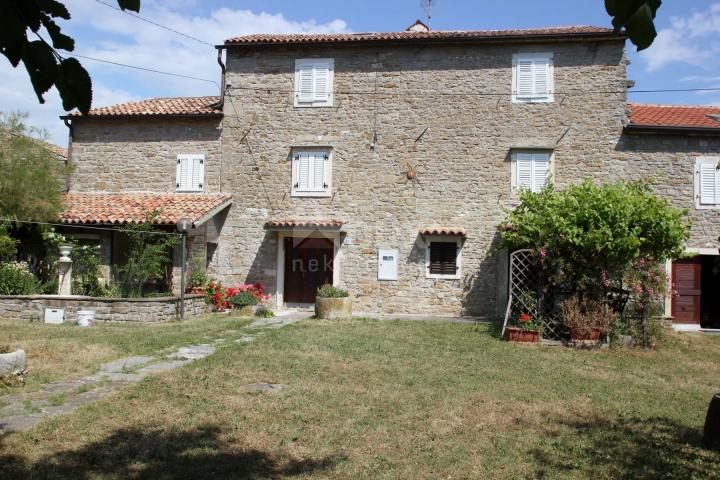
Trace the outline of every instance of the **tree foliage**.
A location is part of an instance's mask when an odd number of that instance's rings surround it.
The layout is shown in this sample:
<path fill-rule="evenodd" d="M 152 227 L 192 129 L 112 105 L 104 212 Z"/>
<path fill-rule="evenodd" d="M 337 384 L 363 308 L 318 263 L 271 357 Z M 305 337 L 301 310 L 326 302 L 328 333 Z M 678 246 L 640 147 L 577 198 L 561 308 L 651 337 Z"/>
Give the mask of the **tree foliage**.
<path fill-rule="evenodd" d="M 92 101 L 92 83 L 89 74 L 76 58 L 63 58 L 59 51 L 74 52 L 75 40 L 61 32 L 61 27 L 56 23 L 56 19 L 70 20 L 71 16 L 64 4 L 56 0 L 0 0 L 0 51 L 15 68 L 22 62 L 30 76 L 30 80 L 40 103 L 44 103 L 43 95 L 52 87 L 56 87 L 63 102 L 63 108 L 68 111 L 76 108 L 85 114 L 89 111 Z M 118 4 L 121 9 L 139 12 L 141 0 L 118 0 Z M 45 31 L 50 42 L 41 36 Z M 28 39 L 28 32 L 33 39 Z"/>
<path fill-rule="evenodd" d="M 640 183 L 626 182 L 600 186 L 586 181 L 563 190 L 557 190 L 551 186 L 538 193 L 526 191 L 521 194 L 521 204 L 509 214 L 506 223 L 501 226 L 501 235 L 504 245 L 511 250 L 529 248 L 538 252 L 550 282 L 575 291 L 590 291 L 607 282 L 608 275 L 621 279 L 637 261 L 657 262 L 682 256 L 684 243 L 690 236 L 690 222 L 686 219 L 687 211 L 671 207 L 667 201 L 652 194 L 648 186 Z"/>
<path fill-rule="evenodd" d="M 178 235 L 169 235 L 164 232 L 159 232 L 152 224 L 153 219 L 157 216 L 158 212 L 151 212 L 146 217 L 146 222 L 135 226 L 126 232 L 128 239 L 128 256 L 126 265 L 117 268 L 121 279 L 120 289 L 123 297 L 143 297 L 147 292 L 148 284 L 152 282 L 159 283 L 164 279 L 166 269 L 171 261 L 172 248 L 178 244 L 179 239 Z"/>
<path fill-rule="evenodd" d="M 612 23 L 617 33 L 624 29 L 633 44 L 637 46 L 638 51 L 648 48 L 653 42 L 657 35 L 654 23 L 655 16 L 662 3 L 662 0 L 605 0 L 605 5 L 607 13 L 612 17 Z"/>
<path fill-rule="evenodd" d="M 7 114 L 0 112 L 0 189 L 0 217 L 15 220 L 56 221 L 62 208 L 65 175 L 70 171 L 65 163 L 56 157 L 50 149 L 48 144 L 30 135 L 43 135 L 43 132 L 27 126 L 24 122 L 27 115 L 15 113 Z"/>

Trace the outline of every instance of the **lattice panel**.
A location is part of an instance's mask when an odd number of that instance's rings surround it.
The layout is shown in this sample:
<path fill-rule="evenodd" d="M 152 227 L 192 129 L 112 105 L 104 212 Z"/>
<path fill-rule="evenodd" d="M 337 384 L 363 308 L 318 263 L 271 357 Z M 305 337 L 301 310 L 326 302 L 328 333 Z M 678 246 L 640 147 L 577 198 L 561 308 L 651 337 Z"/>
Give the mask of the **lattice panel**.
<path fill-rule="evenodd" d="M 563 335 L 563 328 L 561 323 L 553 312 L 553 303 L 550 296 L 541 294 L 541 281 L 537 255 L 533 250 L 518 250 L 510 254 L 509 289 L 509 295 L 503 330 L 503 336 L 506 327 L 522 313 L 527 313 L 544 325 L 543 338 L 558 339 Z"/>

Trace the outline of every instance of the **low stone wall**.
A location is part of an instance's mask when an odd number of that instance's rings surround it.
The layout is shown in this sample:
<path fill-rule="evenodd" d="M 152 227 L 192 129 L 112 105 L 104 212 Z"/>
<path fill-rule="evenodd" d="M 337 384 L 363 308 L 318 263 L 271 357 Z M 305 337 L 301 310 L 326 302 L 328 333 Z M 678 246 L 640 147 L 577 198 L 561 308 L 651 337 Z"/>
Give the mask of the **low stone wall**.
<path fill-rule="evenodd" d="M 180 299 L 174 296 L 168 297 L 134 299 L 122 298 L 108 298 L 73 296 L 0 296 L 0 319 L 44 322 L 45 309 L 64 309 L 65 323 L 77 323 L 79 310 L 91 310 L 95 312 L 95 322 L 122 322 L 145 323 L 163 322 L 179 320 L 180 316 Z M 200 316 L 209 312 L 209 308 L 204 299 L 204 295 L 185 295 L 185 319 Z"/>

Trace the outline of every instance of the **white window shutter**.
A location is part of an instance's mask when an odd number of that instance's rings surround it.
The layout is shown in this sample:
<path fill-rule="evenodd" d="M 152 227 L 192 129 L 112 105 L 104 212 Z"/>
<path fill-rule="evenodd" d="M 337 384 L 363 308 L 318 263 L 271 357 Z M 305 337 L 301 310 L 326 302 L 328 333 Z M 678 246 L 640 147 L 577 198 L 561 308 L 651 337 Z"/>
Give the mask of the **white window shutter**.
<path fill-rule="evenodd" d="M 191 189 L 194 190 L 202 191 L 204 187 L 204 158 L 198 156 L 192 159 L 192 178 Z"/>
<path fill-rule="evenodd" d="M 176 175 L 176 190 L 182 190 L 183 185 L 182 181 L 183 177 L 183 160 L 179 157 L 177 158 Z"/>
<path fill-rule="evenodd" d="M 521 59 L 517 61 L 517 89 L 516 96 L 523 98 L 528 98 L 533 96 L 533 62 L 530 60 Z"/>
<path fill-rule="evenodd" d="M 321 103 L 324 103 L 328 101 L 330 94 L 330 65 L 326 62 L 319 62 L 314 65 L 314 68 L 313 101 Z"/>
<path fill-rule="evenodd" d="M 700 166 L 699 177 L 700 175 L 700 203 L 704 205 L 713 205 L 719 203 L 720 197 L 720 182 L 718 173 L 714 164 L 710 163 L 702 163 Z"/>
<path fill-rule="evenodd" d="M 532 164 L 533 170 L 532 177 L 533 175 L 532 188 L 533 192 L 538 192 L 546 186 L 549 167 L 549 155 L 542 153 L 544 154 L 534 154 Z"/>
<path fill-rule="evenodd" d="M 311 63 L 302 63 L 298 65 L 297 83 L 296 88 L 299 102 L 310 103 L 314 101 L 314 65 Z"/>
<path fill-rule="evenodd" d="M 544 97 L 548 95 L 549 91 L 549 59 L 539 59 L 533 62 L 533 96 L 538 97 Z"/>
<path fill-rule="evenodd" d="M 516 167 L 517 171 L 516 176 L 517 188 L 525 188 L 532 189 L 533 185 L 533 155 L 529 153 L 524 153 L 518 152 L 516 155 Z"/>
<path fill-rule="evenodd" d="M 312 190 L 317 192 L 321 192 L 325 190 L 325 164 L 324 155 L 320 153 L 313 154 L 313 181 Z"/>
<path fill-rule="evenodd" d="M 308 153 L 299 154 L 298 167 L 296 190 L 300 191 L 310 191 L 311 158 Z"/>

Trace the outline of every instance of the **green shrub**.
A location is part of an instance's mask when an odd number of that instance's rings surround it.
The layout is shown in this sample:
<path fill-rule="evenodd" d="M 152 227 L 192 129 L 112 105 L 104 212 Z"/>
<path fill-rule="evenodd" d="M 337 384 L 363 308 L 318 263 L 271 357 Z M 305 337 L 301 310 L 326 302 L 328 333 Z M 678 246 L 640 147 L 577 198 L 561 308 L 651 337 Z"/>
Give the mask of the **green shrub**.
<path fill-rule="evenodd" d="M 349 293 L 345 290 L 341 289 L 329 284 L 327 284 L 320 287 L 317 291 L 317 296 L 323 298 L 344 298 L 349 296 Z"/>
<path fill-rule="evenodd" d="M 255 316 L 263 318 L 271 318 L 275 317 L 275 315 L 273 311 L 264 306 L 260 306 L 255 312 Z"/>
<path fill-rule="evenodd" d="M 192 288 L 205 287 L 209 283 L 209 279 L 206 273 L 202 270 L 195 270 L 188 276 L 188 287 Z"/>
<path fill-rule="evenodd" d="M 639 261 L 661 262 L 669 258 L 677 258 L 683 254 L 684 242 L 689 238 L 690 223 L 687 219 L 687 211 L 671 207 L 667 200 L 655 196 L 646 184 L 627 182 L 598 186 L 589 181 L 571 186 L 564 190 L 556 190 L 551 186 L 538 193 L 527 191 L 521 192 L 521 204 L 508 215 L 507 219 L 500 227 L 503 244 L 510 250 L 528 248 L 537 252 L 546 286 L 562 286 L 569 292 L 600 299 L 607 295 L 608 287 L 621 283 L 626 271 Z"/>
<path fill-rule="evenodd" d="M 41 289 L 41 284 L 28 269 L 26 265 L 19 263 L 4 263 L 0 265 L 0 295 L 30 295 L 40 293 Z"/>
<path fill-rule="evenodd" d="M 241 291 L 230 299 L 230 303 L 237 308 L 242 308 L 248 306 L 253 306 L 258 304 L 259 300 L 251 293 L 247 291 Z"/>

